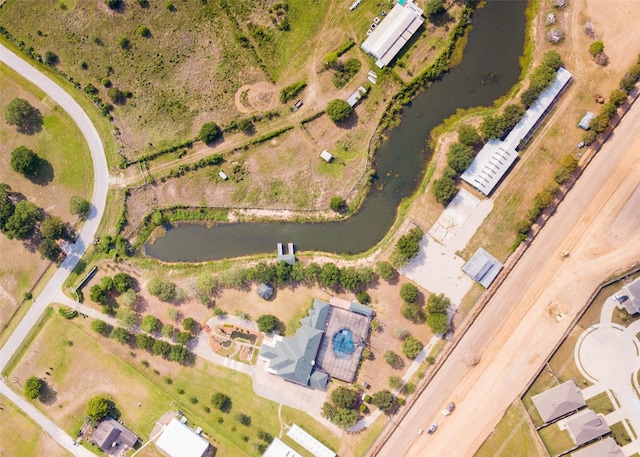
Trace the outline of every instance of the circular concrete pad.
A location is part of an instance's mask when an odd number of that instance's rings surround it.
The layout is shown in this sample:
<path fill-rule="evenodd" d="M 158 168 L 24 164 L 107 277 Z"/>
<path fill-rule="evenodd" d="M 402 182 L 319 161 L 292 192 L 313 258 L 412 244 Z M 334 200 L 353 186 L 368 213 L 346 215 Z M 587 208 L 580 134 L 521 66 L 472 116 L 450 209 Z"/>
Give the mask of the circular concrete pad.
<path fill-rule="evenodd" d="M 607 325 L 592 327 L 583 333 L 576 346 L 576 356 L 579 368 L 587 378 L 593 382 L 603 382 L 607 385 L 615 385 L 621 380 L 628 380 L 631 374 L 635 372 L 638 364 L 639 355 L 634 336 L 626 332 L 621 328 Z"/>

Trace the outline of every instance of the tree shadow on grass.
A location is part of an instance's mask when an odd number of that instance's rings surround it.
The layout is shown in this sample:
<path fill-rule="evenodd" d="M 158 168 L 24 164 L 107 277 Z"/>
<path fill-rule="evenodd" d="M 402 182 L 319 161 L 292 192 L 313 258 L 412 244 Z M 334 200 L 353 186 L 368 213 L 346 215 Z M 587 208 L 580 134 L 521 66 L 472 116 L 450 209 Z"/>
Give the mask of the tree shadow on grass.
<path fill-rule="evenodd" d="M 17 132 L 28 135 L 32 135 L 39 132 L 43 130 L 43 120 L 42 115 L 37 108 L 33 108 L 31 115 L 24 119 L 17 128 Z"/>
<path fill-rule="evenodd" d="M 51 163 L 47 160 L 39 157 L 38 160 L 37 171 L 32 175 L 27 178 L 35 184 L 43 186 L 50 184 L 54 177 L 54 171 Z"/>
<path fill-rule="evenodd" d="M 40 392 L 39 397 L 40 402 L 47 406 L 51 406 L 57 402 L 57 392 L 45 381 L 43 381 Z"/>

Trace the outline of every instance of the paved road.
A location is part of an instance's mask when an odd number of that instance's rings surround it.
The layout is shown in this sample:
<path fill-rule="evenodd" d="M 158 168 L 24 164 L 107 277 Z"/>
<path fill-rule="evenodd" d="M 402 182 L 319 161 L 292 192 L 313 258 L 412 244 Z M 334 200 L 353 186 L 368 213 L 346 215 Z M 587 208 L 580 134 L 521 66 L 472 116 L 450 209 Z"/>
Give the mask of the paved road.
<path fill-rule="evenodd" d="M 472 456 L 500 419 L 505 411 L 535 373 L 599 282 L 617 269 L 636 261 L 640 256 L 640 225 L 626 223 L 627 218 L 635 219 L 633 206 L 640 204 L 637 189 L 640 182 L 640 167 L 633 167 L 640 159 L 640 104 L 636 104 L 622 122 L 609 142 L 603 147 L 579 181 L 476 321 L 378 455 L 383 456 Z M 444 418 L 438 413 L 450 399 L 459 405 L 451 416 Z M 434 420 L 441 426 L 434 435 L 418 435 L 419 429 L 427 427 Z M 563 261 L 557 257 L 563 248 L 571 251 L 570 257 Z M 559 321 L 554 318 L 560 313 L 567 316 Z"/>
<path fill-rule="evenodd" d="M 92 205 L 88 219 L 84 224 L 77 240 L 70 248 L 66 258 L 34 302 L 7 342 L 0 350 L 0 372 L 4 368 L 48 305 L 58 296 L 65 281 L 94 238 L 105 209 L 108 186 L 108 169 L 103 147 L 99 134 L 79 104 L 58 85 L 35 68 L 5 47 L 0 44 L 0 60 L 28 80 L 36 85 L 65 110 L 79 127 L 88 144 L 93 163 L 94 185 L 92 193 Z M 8 397 L 21 408 L 56 440 L 76 456 L 93 455 L 83 448 L 70 446 L 71 440 L 68 436 L 27 402 L 11 392 L 4 383 L 0 383 L 0 391 Z"/>

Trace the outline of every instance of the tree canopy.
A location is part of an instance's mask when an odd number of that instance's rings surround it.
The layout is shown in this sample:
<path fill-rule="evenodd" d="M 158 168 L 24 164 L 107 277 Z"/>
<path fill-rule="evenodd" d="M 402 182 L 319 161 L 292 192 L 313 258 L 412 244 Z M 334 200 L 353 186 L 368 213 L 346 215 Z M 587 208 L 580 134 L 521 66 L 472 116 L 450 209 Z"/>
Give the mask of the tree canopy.
<path fill-rule="evenodd" d="M 217 409 L 223 411 L 227 409 L 230 405 L 231 400 L 225 393 L 217 392 L 212 395 L 211 401 L 212 405 Z"/>
<path fill-rule="evenodd" d="M 336 122 L 340 122 L 344 121 L 349 118 L 352 110 L 351 106 L 344 100 L 340 99 L 335 99 L 330 101 L 326 109 L 327 114 L 332 121 Z"/>
<path fill-rule="evenodd" d="M 159 278 L 153 278 L 148 282 L 147 287 L 149 293 L 163 301 L 168 302 L 175 300 L 177 297 L 177 286 L 172 282 L 163 280 Z"/>
<path fill-rule="evenodd" d="M 155 316 L 151 315 L 145 315 L 142 319 L 140 328 L 144 331 L 148 333 L 154 333 L 159 329 L 161 324 L 159 320 Z"/>
<path fill-rule="evenodd" d="M 460 143 L 455 143 L 450 146 L 447 156 L 447 164 L 458 173 L 463 173 L 473 161 L 473 147 Z"/>
<path fill-rule="evenodd" d="M 25 381 L 24 388 L 24 394 L 27 399 L 36 399 L 40 394 L 42 387 L 42 380 L 35 376 L 31 376 Z"/>
<path fill-rule="evenodd" d="M 16 125 L 19 131 L 25 133 L 32 133 L 40 127 L 42 123 L 42 118 L 39 111 L 26 100 L 21 98 L 14 98 L 7 106 L 5 112 L 5 118 L 8 125 Z"/>
<path fill-rule="evenodd" d="M 59 217 L 55 216 L 47 215 L 41 224 L 40 228 L 40 232 L 43 237 L 53 240 L 61 239 L 64 235 L 65 229 L 65 225 Z"/>
<path fill-rule="evenodd" d="M 4 230 L 4 226 L 14 212 L 15 206 L 11 199 L 11 187 L 4 183 L 0 183 L 0 230 Z"/>
<path fill-rule="evenodd" d="M 480 141 L 480 136 L 477 131 L 474 127 L 468 124 L 462 124 L 458 129 L 457 134 L 458 132 L 458 142 L 464 145 L 470 146 L 474 146 L 476 144 Z"/>
<path fill-rule="evenodd" d="M 377 392 L 372 395 L 372 403 L 376 406 L 381 410 L 386 413 L 390 412 L 395 406 L 395 397 L 391 393 L 391 392 L 385 389 Z"/>
<path fill-rule="evenodd" d="M 444 313 L 433 313 L 428 316 L 427 320 L 427 324 L 430 328 L 433 334 L 443 334 L 449 331 L 448 316 Z"/>
<path fill-rule="evenodd" d="M 485 141 L 496 138 L 501 138 L 504 134 L 506 126 L 505 121 L 503 117 L 498 115 L 487 115 L 484 119 L 479 128 Z"/>
<path fill-rule="evenodd" d="M 113 284 L 118 292 L 123 293 L 130 289 L 132 289 L 134 284 L 133 278 L 127 273 L 121 272 L 114 275 L 113 280 Z"/>
<path fill-rule="evenodd" d="M 87 402 L 87 417 L 92 420 L 99 422 L 100 421 L 115 408 L 112 400 L 107 397 L 100 395 L 93 398 Z"/>
<path fill-rule="evenodd" d="M 71 214 L 78 215 L 82 220 L 86 219 L 89 214 L 91 206 L 90 202 L 82 197 L 76 196 L 72 196 L 70 199 L 70 210 Z"/>
<path fill-rule="evenodd" d="M 210 122 L 202 125 L 200 130 L 199 137 L 204 143 L 210 143 L 214 141 L 221 135 L 221 131 L 218 125 L 214 122 Z"/>
<path fill-rule="evenodd" d="M 410 336 L 403 340 L 402 346 L 402 350 L 404 355 L 410 359 L 415 359 L 422 349 L 423 345 L 418 339 L 412 336 Z"/>
<path fill-rule="evenodd" d="M 326 287 L 332 287 L 337 285 L 340 280 L 340 271 L 336 265 L 332 263 L 325 263 L 322 267 L 319 280 L 322 285 Z"/>
<path fill-rule="evenodd" d="M 406 302 L 415 302 L 417 299 L 419 294 L 419 290 L 414 284 L 410 283 L 405 283 L 401 286 L 399 294 L 402 299 Z"/>
<path fill-rule="evenodd" d="M 275 315 L 270 314 L 266 314 L 259 317 L 256 321 L 259 331 L 266 333 L 270 333 L 274 331 L 278 326 L 278 320 Z"/>
<path fill-rule="evenodd" d="M 31 150 L 23 146 L 19 146 L 12 151 L 11 156 L 11 165 L 14 171 L 18 172 L 26 177 L 30 178 L 36 175 L 38 171 L 40 163 L 39 157 Z"/>
<path fill-rule="evenodd" d="M 392 262 L 398 267 L 406 265 L 408 261 L 417 256 L 420 249 L 419 245 L 425 233 L 418 227 L 413 227 L 407 234 L 400 236 L 392 254 Z"/>
<path fill-rule="evenodd" d="M 589 52 L 593 57 L 597 57 L 596 56 L 604 51 L 604 44 L 601 40 L 597 40 L 592 43 L 589 47 Z"/>
<path fill-rule="evenodd" d="M 350 409 L 355 408 L 358 396 L 356 391 L 342 386 L 340 386 L 331 393 L 331 399 L 334 404 L 339 408 Z"/>
<path fill-rule="evenodd" d="M 43 238 L 40 242 L 38 246 L 38 251 L 42 256 L 44 258 L 56 262 L 60 256 L 62 252 L 60 248 L 54 240 L 50 238 Z"/>
<path fill-rule="evenodd" d="M 347 204 L 344 198 L 339 196 L 335 196 L 331 198 L 329 208 L 336 212 L 342 212 L 347 208 Z"/>
<path fill-rule="evenodd" d="M 450 305 L 450 299 L 443 294 L 431 294 L 427 301 L 427 311 L 430 313 L 445 313 Z"/>
<path fill-rule="evenodd" d="M 5 235 L 10 239 L 25 239 L 32 235 L 34 231 L 37 222 L 42 219 L 42 212 L 40 208 L 33 203 L 26 201 L 20 201 L 15 206 L 13 214 L 9 217 L 4 226 Z"/>
<path fill-rule="evenodd" d="M 458 191 L 455 178 L 456 172 L 450 167 L 445 167 L 445 168 L 441 177 L 435 180 L 431 188 L 431 191 L 437 202 L 446 205 L 454 198 Z"/>

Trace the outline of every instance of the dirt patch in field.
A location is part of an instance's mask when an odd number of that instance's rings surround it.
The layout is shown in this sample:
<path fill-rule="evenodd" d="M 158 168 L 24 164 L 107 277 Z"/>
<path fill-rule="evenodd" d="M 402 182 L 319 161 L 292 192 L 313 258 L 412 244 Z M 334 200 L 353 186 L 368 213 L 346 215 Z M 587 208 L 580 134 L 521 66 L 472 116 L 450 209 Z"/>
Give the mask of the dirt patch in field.
<path fill-rule="evenodd" d="M 239 88 L 235 95 L 235 104 L 238 111 L 245 113 L 249 113 L 253 111 L 263 111 L 272 110 L 277 107 L 279 100 L 276 86 L 266 81 L 260 81 L 252 85 L 244 85 Z"/>

